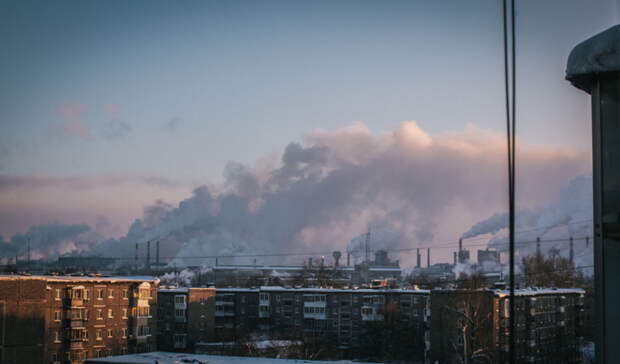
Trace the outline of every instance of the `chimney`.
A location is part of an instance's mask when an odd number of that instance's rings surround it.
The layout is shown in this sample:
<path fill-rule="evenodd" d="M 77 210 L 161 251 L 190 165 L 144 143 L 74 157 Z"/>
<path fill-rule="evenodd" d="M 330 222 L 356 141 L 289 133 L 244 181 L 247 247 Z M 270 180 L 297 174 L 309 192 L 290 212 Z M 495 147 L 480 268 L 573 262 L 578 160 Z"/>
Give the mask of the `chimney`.
<path fill-rule="evenodd" d="M 151 244 L 150 241 L 151 240 L 147 241 L 147 245 L 146 262 L 146 267 L 149 268 L 150 266 L 150 248 Z"/>
<path fill-rule="evenodd" d="M 417 257 L 417 268 L 421 268 L 421 259 L 420 250 L 418 247 L 416 251 Z"/>
<path fill-rule="evenodd" d="M 430 268 L 431 264 L 430 248 L 427 248 L 427 267 Z"/>
<path fill-rule="evenodd" d="M 454 265 L 458 264 L 457 263 L 457 252 L 454 252 Z"/>
<path fill-rule="evenodd" d="M 350 254 L 351 253 L 347 252 L 347 266 L 350 266 Z"/>
<path fill-rule="evenodd" d="M 459 241 L 459 246 L 458 251 L 459 249 L 459 255 L 462 250 L 462 238 L 460 238 Z"/>
<path fill-rule="evenodd" d="M 156 243 L 156 264 L 159 265 L 160 261 L 160 249 L 159 251 L 160 246 L 160 242 L 159 239 Z"/>

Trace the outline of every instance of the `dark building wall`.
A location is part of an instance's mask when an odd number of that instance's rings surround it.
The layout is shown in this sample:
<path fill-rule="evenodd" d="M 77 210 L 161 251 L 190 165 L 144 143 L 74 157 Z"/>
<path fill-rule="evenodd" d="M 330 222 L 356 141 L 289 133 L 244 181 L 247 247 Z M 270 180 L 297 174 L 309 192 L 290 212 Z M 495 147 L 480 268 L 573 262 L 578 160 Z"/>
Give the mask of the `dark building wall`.
<path fill-rule="evenodd" d="M 46 345 L 44 339 L 46 323 L 45 311 L 41 309 L 45 301 L 45 283 L 41 281 L 0 280 L 0 363 L 5 364 L 38 363 L 43 359 Z"/>
<path fill-rule="evenodd" d="M 141 282 L 124 282 L 120 280 L 103 280 L 96 281 L 46 278 L 48 277 L 0 278 L 0 294 L 6 299 L 2 313 L 2 327 L 3 337 L 2 363 L 81 363 L 85 358 L 154 350 L 155 344 L 153 336 L 156 331 L 155 320 L 151 317 L 148 309 L 137 310 L 138 301 L 138 287 Z M 151 297 L 141 301 L 141 304 L 156 308 L 156 282 L 147 282 Z M 136 325 L 139 320 L 149 326 L 141 331 L 144 335 L 136 337 Z M 72 299 L 72 291 L 81 291 L 79 300 Z M 122 297 L 123 290 L 127 290 L 127 297 Z"/>

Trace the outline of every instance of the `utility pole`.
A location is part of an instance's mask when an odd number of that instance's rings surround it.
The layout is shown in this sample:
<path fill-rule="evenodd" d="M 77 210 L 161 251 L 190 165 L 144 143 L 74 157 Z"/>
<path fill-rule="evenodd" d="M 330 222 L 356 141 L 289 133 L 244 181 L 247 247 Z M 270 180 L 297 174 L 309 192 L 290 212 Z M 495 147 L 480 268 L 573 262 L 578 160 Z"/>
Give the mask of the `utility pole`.
<path fill-rule="evenodd" d="M 574 262 L 574 251 L 573 242 L 573 238 L 571 235 L 569 239 L 570 246 L 569 259 L 571 264 L 575 263 Z"/>
<path fill-rule="evenodd" d="M 537 237 L 536 241 L 537 257 L 540 257 L 541 255 L 541 241 L 540 237 Z"/>

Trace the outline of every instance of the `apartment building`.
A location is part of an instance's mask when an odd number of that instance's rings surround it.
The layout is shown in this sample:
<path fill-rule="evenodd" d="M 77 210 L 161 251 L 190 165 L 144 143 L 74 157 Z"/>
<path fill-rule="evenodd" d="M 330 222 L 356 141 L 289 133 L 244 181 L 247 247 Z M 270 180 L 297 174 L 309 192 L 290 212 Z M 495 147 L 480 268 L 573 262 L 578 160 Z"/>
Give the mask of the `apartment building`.
<path fill-rule="evenodd" d="M 498 363 L 508 363 L 509 323 L 509 293 L 504 290 L 433 290 L 431 294 L 431 363 L 460 363 L 466 359 Z M 515 306 L 517 361 L 521 363 L 581 363 L 581 356 L 578 349 L 583 336 L 584 302 L 585 291 L 578 289 L 522 289 L 515 292 Z"/>
<path fill-rule="evenodd" d="M 153 335 L 156 330 L 156 320 L 150 315 L 157 302 L 156 288 L 159 281 L 151 277 L 93 277 L 53 276 L 0 276 L 0 364 L 29 363 L 59 364 L 63 363 L 81 363 L 88 358 L 151 351 L 155 349 L 155 341 Z"/>
<path fill-rule="evenodd" d="M 215 297 L 216 293 L 214 288 L 195 288 L 159 288 L 158 293 L 158 322 L 157 345 L 159 350 L 168 351 L 174 351 L 191 352 L 195 350 L 195 344 L 212 340 L 214 336 L 215 320 Z"/>
<path fill-rule="evenodd" d="M 427 324 L 430 318 L 429 303 L 428 299 L 430 292 L 426 290 L 386 289 L 350 289 L 304 288 L 260 287 L 259 312 L 262 328 L 277 336 L 293 333 L 305 338 L 322 336 L 337 345 L 339 349 L 354 349 L 362 344 L 362 337 L 366 335 L 369 323 L 386 321 L 388 315 L 398 313 L 398 324 L 418 331 L 417 338 L 428 340 Z M 427 345 L 420 345 L 428 348 L 430 341 Z"/>

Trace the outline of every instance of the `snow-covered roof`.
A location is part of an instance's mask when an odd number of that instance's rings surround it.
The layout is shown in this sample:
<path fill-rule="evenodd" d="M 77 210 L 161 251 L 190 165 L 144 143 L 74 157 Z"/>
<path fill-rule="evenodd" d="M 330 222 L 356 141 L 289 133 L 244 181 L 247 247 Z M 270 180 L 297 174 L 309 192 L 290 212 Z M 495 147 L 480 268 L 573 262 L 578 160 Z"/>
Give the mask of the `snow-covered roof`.
<path fill-rule="evenodd" d="M 374 294 L 383 293 L 407 293 L 426 294 L 430 294 L 430 290 L 416 289 L 370 289 L 365 288 L 363 289 L 345 289 L 323 288 L 290 288 L 278 286 L 263 286 L 259 288 L 262 291 L 283 291 L 317 293 L 370 293 Z"/>
<path fill-rule="evenodd" d="M 158 278 L 150 276 L 105 276 L 107 277 L 99 276 L 63 276 L 41 275 L 0 275 L 0 280 L 41 280 L 49 282 L 77 282 L 81 283 L 88 282 L 92 282 L 96 283 L 103 282 L 108 282 L 112 283 L 119 282 L 159 282 Z"/>
<path fill-rule="evenodd" d="M 566 73 L 566 78 L 576 87 L 590 93 L 593 81 L 599 73 L 616 72 L 620 71 L 620 25 L 616 25 L 578 44 L 571 52 L 568 58 Z"/>
<path fill-rule="evenodd" d="M 515 296 L 532 296 L 541 295 L 556 294 L 560 295 L 565 294 L 585 294 L 584 290 L 580 288 L 529 288 L 525 289 L 521 289 L 515 290 Z M 495 295 L 500 297 L 504 297 L 510 294 L 509 290 L 495 290 Z"/>
<path fill-rule="evenodd" d="M 105 363 L 128 364 L 176 364 L 184 363 L 207 364 L 247 364 L 251 363 L 256 364 L 300 364 L 304 363 L 313 364 L 326 364 L 330 363 L 349 364 L 357 363 L 364 364 L 360 362 L 353 362 L 348 360 L 336 361 L 325 361 L 267 358 L 208 355 L 189 354 L 181 353 L 152 352 L 152 353 L 135 354 L 100 358 L 87 359 L 86 363 Z"/>

